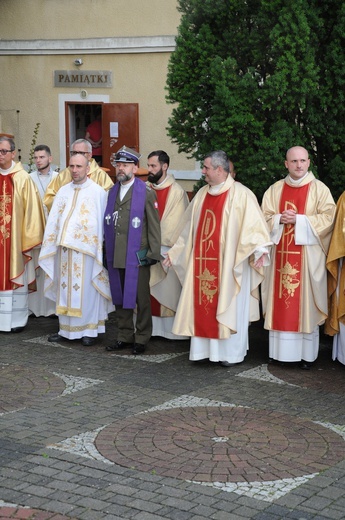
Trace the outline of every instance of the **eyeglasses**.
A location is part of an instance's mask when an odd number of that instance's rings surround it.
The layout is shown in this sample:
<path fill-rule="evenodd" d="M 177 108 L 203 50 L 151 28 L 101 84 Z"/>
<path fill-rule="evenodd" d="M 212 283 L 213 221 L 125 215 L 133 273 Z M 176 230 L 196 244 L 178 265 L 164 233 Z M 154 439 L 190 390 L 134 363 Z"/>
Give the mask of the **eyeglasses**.
<path fill-rule="evenodd" d="M 73 156 L 77 154 L 80 154 L 85 156 L 86 155 L 91 153 L 92 152 L 78 151 L 71 150 L 70 153 L 71 156 Z"/>
<path fill-rule="evenodd" d="M 5 154 L 9 153 L 13 151 L 11 150 L 0 149 L 0 154 L 3 155 L 7 155 Z"/>

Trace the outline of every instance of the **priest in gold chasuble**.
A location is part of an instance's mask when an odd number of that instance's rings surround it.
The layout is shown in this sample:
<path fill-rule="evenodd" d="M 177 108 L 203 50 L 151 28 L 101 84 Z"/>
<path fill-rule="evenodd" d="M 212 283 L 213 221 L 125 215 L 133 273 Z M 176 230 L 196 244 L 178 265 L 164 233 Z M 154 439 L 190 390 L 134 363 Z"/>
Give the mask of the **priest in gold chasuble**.
<path fill-rule="evenodd" d="M 263 279 L 263 266 L 268 260 L 268 255 L 271 243 L 267 226 L 255 196 L 249 189 L 234 180 L 229 173 L 229 159 L 223 151 L 214 151 L 205 157 L 202 171 L 208 185 L 200 189 L 186 211 L 184 218 L 184 228 L 176 243 L 168 252 L 165 265 L 175 270 L 181 282 L 182 291 L 174 322 L 173 333 L 191 337 L 190 360 L 197 361 L 205 358 L 226 366 L 243 362 L 248 349 L 248 324 L 260 318 L 258 288 Z"/>
<path fill-rule="evenodd" d="M 274 246 L 271 264 L 266 269 L 265 279 L 262 285 L 263 310 L 265 318 L 265 328 L 269 330 L 269 358 L 283 362 L 301 362 L 301 368 L 309 369 L 318 356 L 319 342 L 319 325 L 323 323 L 327 316 L 327 289 L 326 258 L 332 231 L 335 212 L 335 204 L 329 189 L 309 171 L 310 161 L 307 150 L 299 145 L 288 150 L 285 163 L 289 173 L 286 178 L 275 183 L 266 191 L 263 198 L 262 209 L 269 227 Z"/>
<path fill-rule="evenodd" d="M 0 292 L 0 330 L 8 332 L 21 332 L 27 323 L 29 313 L 28 304 L 28 293 L 37 289 L 35 271 L 38 267 L 38 256 L 33 249 L 41 244 L 43 236 L 45 219 L 42 204 L 36 187 L 29 175 L 23 168 L 20 162 L 14 163 L 15 151 L 15 144 L 12 139 L 4 136 L 0 138 Z"/>
<path fill-rule="evenodd" d="M 345 264 L 344 260 L 345 254 L 345 191 L 340 197 L 337 203 L 337 208 L 334 228 L 329 249 L 326 263 L 328 280 L 328 308 L 329 314 L 325 324 L 325 333 L 333 337 L 332 359 L 337 360 L 345 366 L 345 296 L 344 292 L 345 282 Z"/>
<path fill-rule="evenodd" d="M 70 156 L 77 154 L 81 154 L 88 158 L 89 164 L 89 168 L 88 177 L 107 191 L 113 186 L 113 182 L 110 177 L 103 168 L 99 167 L 96 161 L 92 157 L 92 146 L 90 142 L 85 139 L 78 139 L 72 143 L 70 151 Z M 59 189 L 63 186 L 71 182 L 72 178 L 68 165 L 66 168 L 60 171 L 58 175 L 53 178 L 47 186 L 43 200 L 44 207 L 50 212 L 55 197 Z"/>

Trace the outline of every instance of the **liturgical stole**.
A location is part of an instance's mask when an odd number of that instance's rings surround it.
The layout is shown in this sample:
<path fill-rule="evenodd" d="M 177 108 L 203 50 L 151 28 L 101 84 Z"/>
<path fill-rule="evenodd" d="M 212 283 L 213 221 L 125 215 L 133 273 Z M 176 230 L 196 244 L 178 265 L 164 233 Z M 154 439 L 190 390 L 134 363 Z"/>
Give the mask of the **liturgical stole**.
<path fill-rule="evenodd" d="M 137 292 L 139 269 L 137 253 L 140 249 L 146 198 L 146 184 L 142 181 L 136 178 L 132 187 L 132 192 L 129 223 L 127 242 L 127 250 L 124 287 L 121 284 L 119 270 L 113 267 L 114 250 L 116 246 L 116 220 L 113 215 L 116 199 L 120 186 L 119 181 L 114 185 L 109 192 L 107 205 L 104 218 L 105 222 L 104 226 L 104 230 L 106 245 L 106 255 L 108 272 L 113 303 L 128 309 L 134 309 L 136 305 Z"/>
<path fill-rule="evenodd" d="M 159 215 L 160 220 L 161 220 L 164 213 L 167 199 L 171 186 L 170 184 L 170 186 L 164 189 L 160 190 L 155 190 L 155 193 L 157 198 Z"/>
<path fill-rule="evenodd" d="M 273 299 L 274 303 L 272 329 L 280 331 L 299 332 L 301 300 L 301 293 L 303 265 L 303 246 L 295 244 L 295 225 L 284 225 L 283 233 L 280 241 L 276 248 L 276 254 L 274 270 L 274 294 Z M 280 203 L 280 213 L 289 209 L 294 209 L 297 214 L 304 214 L 307 200 L 310 183 L 304 186 L 296 188 L 292 187 L 285 183 L 282 192 Z"/>
<path fill-rule="evenodd" d="M 203 204 L 196 235 L 194 252 L 194 336 L 209 338 L 219 338 L 219 331 L 217 318 L 217 314 L 220 280 L 221 233 L 224 204 L 228 196 L 228 190 L 220 195 L 214 196 L 207 194 Z"/>
<path fill-rule="evenodd" d="M 13 187 L 12 174 L 0 175 L 0 268 L 1 272 L 0 279 L 0 291 L 13 290 L 13 285 L 10 279 L 11 242 L 12 209 L 13 207 Z"/>

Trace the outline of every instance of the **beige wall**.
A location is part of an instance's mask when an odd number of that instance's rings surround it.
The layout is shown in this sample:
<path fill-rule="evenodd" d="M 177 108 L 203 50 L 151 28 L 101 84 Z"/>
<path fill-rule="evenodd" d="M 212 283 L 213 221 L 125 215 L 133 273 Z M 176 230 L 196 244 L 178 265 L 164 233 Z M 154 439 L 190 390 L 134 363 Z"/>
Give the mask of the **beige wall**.
<path fill-rule="evenodd" d="M 53 86 L 53 71 L 61 69 L 73 69 L 74 56 L 66 56 L 0 56 L 0 68 L 10 67 L 11 73 L 1 77 L 1 107 L 19 110 L 19 130 L 17 126 L 17 113 L 9 111 L 2 113 L 2 131 L 16 134 L 17 146 L 21 148 L 24 159 L 28 156 L 35 123 L 40 122 L 40 126 L 38 140 L 51 145 L 54 155 L 58 158 L 58 128 L 59 122 L 58 95 L 80 94 L 82 89 L 78 87 L 66 88 L 57 88 Z M 152 149 L 162 148 L 168 151 L 175 168 L 183 168 L 184 158 L 180 158 L 176 148 L 172 146 L 165 130 L 170 112 L 170 107 L 163 101 L 167 63 L 170 56 L 166 53 L 154 53 L 156 54 L 108 55 L 84 56 L 84 63 L 79 71 L 101 69 L 113 71 L 113 88 L 85 88 L 89 95 L 107 95 L 110 102 L 124 103 L 139 102 L 140 152 L 147 155 Z M 79 102 L 84 101 L 80 96 Z"/>
<path fill-rule="evenodd" d="M 0 34 L 2 39 L 47 39 L 80 38 L 126 36 L 148 36 L 176 34 L 180 16 L 177 10 L 177 0 L 1 0 Z"/>
<path fill-rule="evenodd" d="M 89 38 L 97 38 L 96 44 L 104 38 L 115 38 L 128 37 L 134 39 L 145 37 L 148 42 L 151 37 L 168 36 L 175 37 L 180 18 L 175 0 L 1 0 L 0 32 L 2 39 L 0 43 L 0 78 L 1 100 L 0 104 L 1 126 L 0 131 L 15 134 L 16 146 L 20 148 L 23 163 L 28 161 L 33 133 L 36 123 L 40 123 L 38 142 L 51 146 L 55 164 L 62 166 L 61 157 L 64 152 L 61 145 L 61 102 L 59 107 L 60 96 L 72 95 L 83 101 L 80 95 L 82 88 L 73 86 L 69 88 L 53 87 L 53 70 L 111 70 L 113 74 L 113 86 L 109 88 L 85 88 L 90 96 L 109 96 L 109 102 L 120 103 L 132 102 L 139 103 L 140 148 L 143 158 L 140 165 L 145 167 L 147 154 L 154 149 L 161 148 L 166 150 L 171 158 L 171 170 L 195 174 L 195 162 L 180 154 L 167 136 L 166 128 L 172 107 L 165 102 L 166 92 L 165 88 L 167 68 L 170 52 L 155 48 L 150 52 L 107 49 L 103 50 L 83 47 Z M 73 64 L 76 57 L 83 59 L 83 64 L 79 69 Z M 71 40 L 73 50 L 64 48 L 65 39 Z M 5 40 L 12 40 L 20 50 L 11 51 L 12 43 Z M 52 39 L 58 42 L 52 51 L 49 45 Z M 36 49 L 42 47 L 42 53 Z M 78 44 L 83 51 L 78 50 Z"/>

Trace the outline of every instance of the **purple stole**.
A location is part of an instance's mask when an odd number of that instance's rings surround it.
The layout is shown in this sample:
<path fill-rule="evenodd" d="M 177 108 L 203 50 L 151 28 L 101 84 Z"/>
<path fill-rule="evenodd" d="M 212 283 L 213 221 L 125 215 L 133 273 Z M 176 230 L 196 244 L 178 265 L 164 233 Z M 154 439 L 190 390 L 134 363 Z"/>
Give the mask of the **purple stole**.
<path fill-rule="evenodd" d="M 107 205 L 104 217 L 104 230 L 106 245 L 106 254 L 110 285 L 113 303 L 128 309 L 134 309 L 136 305 L 137 290 L 139 270 L 139 262 L 136 254 L 140 249 L 144 214 L 146 198 L 146 184 L 142 181 L 136 178 L 132 187 L 132 192 L 130 212 L 130 217 L 127 241 L 127 247 L 124 288 L 122 292 L 119 270 L 113 267 L 114 255 L 114 250 L 116 246 L 116 228 L 113 222 L 113 218 L 109 219 L 109 215 L 113 216 L 116 200 L 120 186 L 118 182 L 113 186 L 109 192 Z"/>

